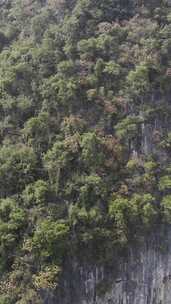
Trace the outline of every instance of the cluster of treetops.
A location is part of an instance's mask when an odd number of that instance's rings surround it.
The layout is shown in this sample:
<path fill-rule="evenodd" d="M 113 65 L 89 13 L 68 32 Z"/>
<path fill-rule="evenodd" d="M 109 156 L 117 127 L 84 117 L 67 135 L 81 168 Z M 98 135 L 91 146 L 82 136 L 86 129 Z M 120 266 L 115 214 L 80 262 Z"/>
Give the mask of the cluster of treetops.
<path fill-rule="evenodd" d="M 42 304 L 41 293 L 44 289 L 54 293 L 58 286 L 66 259 L 87 259 L 96 263 L 104 263 L 111 259 L 114 251 L 126 249 L 130 242 L 162 225 L 171 224 L 171 129 L 169 123 L 171 116 L 171 50 L 171 9 L 166 1 L 103 0 L 0 0 L 0 7 L 0 304 Z M 150 130 L 151 152 L 145 153 L 146 129 Z"/>

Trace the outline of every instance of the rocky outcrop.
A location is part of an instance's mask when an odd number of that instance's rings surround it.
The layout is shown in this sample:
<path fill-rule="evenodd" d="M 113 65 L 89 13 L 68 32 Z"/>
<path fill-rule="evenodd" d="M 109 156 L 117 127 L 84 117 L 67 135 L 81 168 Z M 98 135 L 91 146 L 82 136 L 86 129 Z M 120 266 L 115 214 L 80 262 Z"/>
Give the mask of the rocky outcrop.
<path fill-rule="evenodd" d="M 115 256 L 112 264 L 107 267 L 101 266 L 71 263 L 73 265 L 68 266 L 63 279 L 63 283 L 59 286 L 55 297 L 48 295 L 44 296 L 44 303 L 47 304 L 171 304 L 171 227 L 164 233 L 157 233 L 149 238 L 148 240 L 131 247 L 125 256 Z"/>

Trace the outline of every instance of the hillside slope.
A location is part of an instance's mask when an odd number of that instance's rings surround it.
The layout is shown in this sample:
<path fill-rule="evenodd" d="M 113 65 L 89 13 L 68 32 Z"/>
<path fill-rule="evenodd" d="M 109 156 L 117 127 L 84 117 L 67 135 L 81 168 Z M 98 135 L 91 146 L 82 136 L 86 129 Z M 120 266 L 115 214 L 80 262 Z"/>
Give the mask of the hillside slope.
<path fill-rule="evenodd" d="M 45 294 L 50 298 L 57 294 L 70 261 L 103 267 L 111 264 L 113 257 L 126 255 L 132 245 L 155 231 L 159 226 L 166 227 L 171 223 L 171 164 L 170 160 L 171 140 L 171 9 L 166 1 L 100 0 L 0 0 L 0 6 L 0 304 L 46 303 Z M 102 292 L 108 291 L 106 286 Z"/>

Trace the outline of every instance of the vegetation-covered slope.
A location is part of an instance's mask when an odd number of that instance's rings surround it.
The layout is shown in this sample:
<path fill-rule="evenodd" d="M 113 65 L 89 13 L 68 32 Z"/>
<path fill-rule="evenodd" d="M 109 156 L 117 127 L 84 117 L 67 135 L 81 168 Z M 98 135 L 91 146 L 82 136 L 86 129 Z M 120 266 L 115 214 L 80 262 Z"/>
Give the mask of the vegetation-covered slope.
<path fill-rule="evenodd" d="M 140 234 L 149 232 L 157 224 L 171 222 L 171 167 L 169 156 L 171 149 L 171 129 L 169 125 L 171 114 L 171 48 L 171 11 L 165 1 L 103 0 L 0 0 L 0 204 L 0 304 L 43 303 L 40 292 L 46 288 L 51 292 L 56 289 L 63 270 L 63 266 L 68 257 L 87 258 L 102 264 L 110 259 L 114 250 L 123 249 Z M 152 148 L 145 150 L 146 126 L 150 126 Z"/>

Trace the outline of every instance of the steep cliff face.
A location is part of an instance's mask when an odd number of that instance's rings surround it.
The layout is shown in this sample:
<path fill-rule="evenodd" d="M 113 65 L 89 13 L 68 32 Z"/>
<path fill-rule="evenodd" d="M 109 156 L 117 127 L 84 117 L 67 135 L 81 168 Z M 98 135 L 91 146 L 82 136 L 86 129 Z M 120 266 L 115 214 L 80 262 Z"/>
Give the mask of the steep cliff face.
<path fill-rule="evenodd" d="M 151 108 L 156 114 L 152 117 L 146 117 L 145 113 L 141 109 L 141 105 L 140 108 L 139 115 L 143 121 L 141 125 L 141 130 L 139 133 L 139 145 L 135 144 L 132 148 L 137 152 L 137 154 L 141 153 L 146 156 L 150 155 L 156 155 L 159 157 L 160 161 L 164 163 L 165 161 L 169 159 L 170 154 L 168 154 L 166 150 L 162 149 L 161 145 L 159 144 L 163 137 L 164 138 L 171 130 L 170 119 L 169 114 L 171 102 L 171 92 L 163 96 L 156 90 L 148 99 L 149 104 Z M 147 103 L 145 100 L 144 104 Z M 142 107 L 143 109 L 143 104 Z"/>
<path fill-rule="evenodd" d="M 170 304 L 171 298 L 171 230 L 170 228 L 162 235 L 158 233 L 150 237 L 148 240 L 129 249 L 127 256 L 115 258 L 109 267 L 101 267 L 82 265 L 82 266 L 75 264 L 65 275 L 63 288 L 60 287 L 60 294 L 56 298 L 52 298 L 48 295 L 44 298 L 45 304 L 130 304 Z M 63 289 L 63 295 L 61 292 Z"/>
<path fill-rule="evenodd" d="M 166 237 L 158 227 L 168 227 L 171 223 L 171 38 L 171 10 L 166 0 L 0 0 L 0 304 L 168 304 L 170 296 L 169 282 L 171 278 L 170 269 L 171 238 L 168 231 Z"/>

